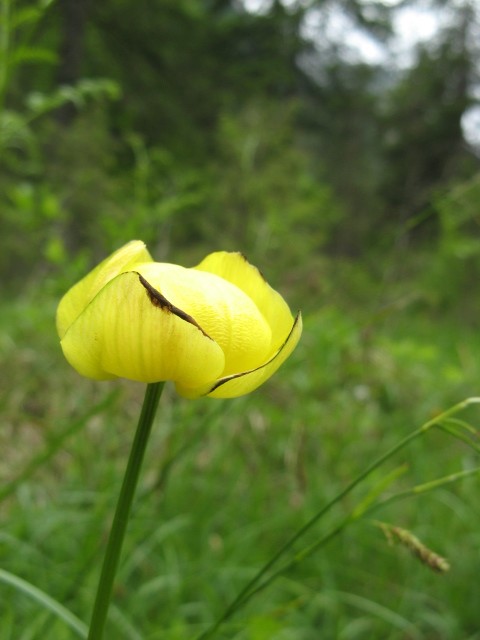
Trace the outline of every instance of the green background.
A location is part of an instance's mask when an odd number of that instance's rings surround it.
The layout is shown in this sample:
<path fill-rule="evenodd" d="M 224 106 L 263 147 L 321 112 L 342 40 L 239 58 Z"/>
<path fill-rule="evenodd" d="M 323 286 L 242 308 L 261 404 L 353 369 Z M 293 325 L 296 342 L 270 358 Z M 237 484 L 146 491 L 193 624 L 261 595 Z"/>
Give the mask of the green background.
<path fill-rule="evenodd" d="M 61 295 L 96 263 L 131 238 L 143 239 L 156 259 L 192 266 L 211 250 L 242 250 L 295 310 L 301 308 L 306 323 L 301 344 L 275 377 L 252 395 L 232 401 L 183 401 L 168 387 L 155 424 L 117 582 L 107 639 L 190 640 L 198 636 L 278 548 L 378 455 L 446 408 L 479 392 L 479 157 L 463 138 L 461 120 L 476 96 L 478 4 L 457 2 L 446 27 L 414 53 L 411 65 L 367 64 L 349 56 L 342 42 L 306 40 L 302 26 L 312 11 L 326 11 L 326 2 L 269 3 L 264 12 L 248 13 L 239 2 L 178 0 L 20 2 L 0 0 L 0 452 L 0 568 L 30 582 L 88 622 L 110 520 L 143 396 L 142 386 L 124 381 L 97 383 L 80 378 L 63 359 L 54 327 L 55 308 Z M 480 517 L 477 476 L 380 510 L 374 517 L 409 530 L 452 564 L 450 572 L 439 576 L 398 545 L 392 547 L 370 519 L 358 520 L 328 545 L 256 596 L 217 636 L 242 640 L 471 640 L 480 638 Z M 406 471 L 384 495 L 479 465 L 474 449 L 435 429 L 386 464 L 295 547 L 299 550 L 321 538 L 374 487 L 403 464 Z M 5 640 L 68 639 L 75 633 L 27 594 L 0 580 L 0 637 Z M 394 7 L 353 1 L 329 3 L 358 28 L 389 45 Z M 478 425 L 479 412 L 472 408 L 460 417 Z"/>

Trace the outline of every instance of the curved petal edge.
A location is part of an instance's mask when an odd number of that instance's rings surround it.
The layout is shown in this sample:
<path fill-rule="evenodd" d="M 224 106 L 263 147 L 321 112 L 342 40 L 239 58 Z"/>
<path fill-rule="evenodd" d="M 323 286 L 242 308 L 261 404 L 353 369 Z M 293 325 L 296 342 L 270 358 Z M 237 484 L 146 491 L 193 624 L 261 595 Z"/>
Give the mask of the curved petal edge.
<path fill-rule="evenodd" d="M 260 386 L 273 375 L 294 350 L 298 343 L 302 333 L 303 325 L 301 313 L 298 312 L 291 329 L 284 343 L 273 357 L 265 363 L 255 369 L 221 378 L 216 381 L 214 385 L 206 388 L 196 389 L 190 389 L 178 384 L 176 386 L 177 392 L 184 397 L 191 398 L 202 396 L 206 396 L 214 398 L 232 398 L 241 396 L 251 392 Z"/>

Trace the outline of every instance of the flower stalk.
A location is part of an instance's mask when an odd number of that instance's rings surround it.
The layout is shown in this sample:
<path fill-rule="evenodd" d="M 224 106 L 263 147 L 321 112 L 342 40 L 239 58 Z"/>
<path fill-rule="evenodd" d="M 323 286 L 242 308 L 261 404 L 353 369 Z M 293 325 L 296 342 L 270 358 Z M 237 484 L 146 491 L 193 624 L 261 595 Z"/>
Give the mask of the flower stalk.
<path fill-rule="evenodd" d="M 158 405 L 163 388 L 164 383 L 153 383 L 147 385 L 145 396 L 126 470 L 118 499 L 105 554 L 94 605 L 89 631 L 88 640 L 101 640 L 103 636 L 115 578 L 133 500 L 147 444 Z"/>

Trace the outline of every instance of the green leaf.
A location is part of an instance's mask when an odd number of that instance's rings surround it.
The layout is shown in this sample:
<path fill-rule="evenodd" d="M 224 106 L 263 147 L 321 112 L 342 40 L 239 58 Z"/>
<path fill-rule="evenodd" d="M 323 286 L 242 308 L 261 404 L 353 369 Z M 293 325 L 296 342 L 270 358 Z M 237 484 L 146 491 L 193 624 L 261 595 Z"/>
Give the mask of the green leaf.
<path fill-rule="evenodd" d="M 36 23 L 41 17 L 43 12 L 37 7 L 26 7 L 15 12 L 10 21 L 10 28 L 12 32 L 22 26 L 26 24 L 32 23 Z"/>
<path fill-rule="evenodd" d="M 55 64 L 58 60 L 58 56 L 50 50 L 42 48 L 21 47 L 12 53 L 9 62 L 9 66 L 17 66 L 26 63 L 42 63 Z"/>

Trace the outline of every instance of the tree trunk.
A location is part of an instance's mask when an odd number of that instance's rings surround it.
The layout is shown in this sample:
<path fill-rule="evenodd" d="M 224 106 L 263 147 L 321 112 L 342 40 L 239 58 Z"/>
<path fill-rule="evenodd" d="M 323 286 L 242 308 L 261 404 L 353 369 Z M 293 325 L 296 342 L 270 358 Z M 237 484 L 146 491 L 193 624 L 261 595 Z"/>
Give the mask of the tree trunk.
<path fill-rule="evenodd" d="M 84 44 L 88 10 L 88 0 L 59 0 L 58 4 L 61 14 L 61 32 L 60 59 L 57 77 L 59 85 L 69 85 L 74 84 L 80 79 L 84 52 Z M 57 111 L 57 118 L 60 123 L 67 125 L 73 120 L 76 114 L 76 107 L 70 103 L 64 105 Z"/>

